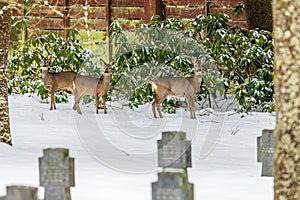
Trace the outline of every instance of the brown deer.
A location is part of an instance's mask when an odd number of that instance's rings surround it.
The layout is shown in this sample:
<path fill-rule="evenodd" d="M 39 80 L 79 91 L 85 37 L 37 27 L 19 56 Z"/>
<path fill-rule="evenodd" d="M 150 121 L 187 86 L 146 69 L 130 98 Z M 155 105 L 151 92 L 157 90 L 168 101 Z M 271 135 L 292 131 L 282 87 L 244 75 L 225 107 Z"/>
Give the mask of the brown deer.
<path fill-rule="evenodd" d="M 113 61 L 109 64 L 105 63 L 103 60 L 99 60 L 103 63 L 105 69 L 104 73 L 103 78 L 99 78 L 88 76 L 78 75 L 75 81 L 75 89 L 74 93 L 75 97 L 75 102 L 73 108 L 75 111 L 76 109 L 79 114 L 82 114 L 81 109 L 80 111 L 79 103 L 81 99 L 84 95 L 91 95 L 95 97 L 96 103 L 96 114 L 98 114 L 99 100 L 100 97 L 102 97 L 103 104 L 104 108 L 104 114 L 107 114 L 106 107 L 106 95 L 109 89 L 110 81 L 111 68 L 113 64 Z"/>
<path fill-rule="evenodd" d="M 74 82 L 78 73 L 72 71 L 53 73 L 49 72 L 49 61 L 51 57 L 51 55 L 46 56 L 48 57 L 42 57 L 44 56 L 40 55 L 39 56 L 41 60 L 42 76 L 44 83 L 44 87 L 49 91 L 51 95 L 50 100 L 50 110 L 56 109 L 55 101 L 55 97 L 54 95 L 56 90 L 65 90 L 69 91 L 73 93 L 74 91 Z"/>
<path fill-rule="evenodd" d="M 157 119 L 155 107 L 157 109 L 160 118 L 163 118 L 162 114 L 160 110 L 160 104 L 164 101 L 167 96 L 185 97 L 189 107 L 190 111 L 190 119 L 196 119 L 195 112 L 196 107 L 195 104 L 195 94 L 200 93 L 200 86 L 202 79 L 202 74 L 201 67 L 205 61 L 205 57 L 201 58 L 200 63 L 198 65 L 196 58 L 192 56 L 192 62 L 194 66 L 194 76 L 186 78 L 178 77 L 162 77 L 155 80 L 152 84 L 152 91 L 156 93 L 155 98 L 152 104 L 153 117 Z"/>

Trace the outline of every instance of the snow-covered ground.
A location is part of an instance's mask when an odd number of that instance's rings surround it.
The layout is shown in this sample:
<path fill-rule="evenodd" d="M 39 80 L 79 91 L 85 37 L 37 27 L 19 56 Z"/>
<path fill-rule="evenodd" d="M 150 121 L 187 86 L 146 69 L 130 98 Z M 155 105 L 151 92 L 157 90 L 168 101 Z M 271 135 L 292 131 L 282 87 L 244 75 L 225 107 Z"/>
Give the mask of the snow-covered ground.
<path fill-rule="evenodd" d="M 273 178 L 261 177 L 261 164 L 256 162 L 256 137 L 260 135 L 263 128 L 275 128 L 275 116 L 268 113 L 252 113 L 242 118 L 238 115 L 231 112 L 223 113 L 215 113 L 208 116 L 197 116 L 197 120 L 189 120 L 189 112 L 183 109 L 178 110 L 176 115 L 164 114 L 164 119 L 153 119 L 150 105 L 145 105 L 134 111 L 127 109 L 121 109 L 116 106 L 108 107 L 108 114 L 104 115 L 102 109 L 97 116 L 93 106 L 80 105 L 84 115 L 79 115 L 72 110 L 72 101 L 67 104 L 57 104 L 57 111 L 49 111 L 49 104 L 43 103 L 37 98 L 16 95 L 9 97 L 9 101 L 13 142 L 13 147 L 0 143 L 0 196 L 6 195 L 6 185 L 26 185 L 39 187 L 38 157 L 42 157 L 42 149 L 50 147 L 62 147 L 70 149 L 70 156 L 75 158 L 75 187 L 71 189 L 72 200 L 92 200 L 96 199 L 115 200 L 151 200 L 151 183 L 157 180 L 157 172 L 162 171 L 157 166 L 157 152 L 156 141 L 161 138 L 161 131 L 178 130 L 187 132 L 187 138 L 192 141 L 192 168 L 188 169 L 189 181 L 194 184 L 195 200 L 216 200 L 269 200 L 273 199 Z M 39 195 L 42 199 L 44 190 L 40 186 Z"/>

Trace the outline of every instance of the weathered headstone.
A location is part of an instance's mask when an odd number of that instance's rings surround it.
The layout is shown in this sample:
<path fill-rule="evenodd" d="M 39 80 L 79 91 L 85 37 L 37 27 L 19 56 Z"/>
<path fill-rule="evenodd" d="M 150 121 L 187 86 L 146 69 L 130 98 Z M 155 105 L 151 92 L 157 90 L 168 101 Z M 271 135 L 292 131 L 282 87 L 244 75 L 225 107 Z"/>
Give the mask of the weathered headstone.
<path fill-rule="evenodd" d="M 274 156 L 274 130 L 269 130 L 265 129 L 262 133 L 262 142 L 261 151 L 262 169 L 262 176 L 273 176 L 273 172 Z"/>
<path fill-rule="evenodd" d="M 168 131 L 170 132 L 163 132 L 162 135 L 162 139 L 157 141 L 158 147 L 158 166 L 164 168 L 177 168 L 181 169 L 185 168 L 190 167 L 192 166 L 191 161 L 191 142 L 186 140 L 186 133 L 184 132 Z"/>
<path fill-rule="evenodd" d="M 22 186 L 16 185 L 12 185 L 14 186 L 7 186 L 7 195 L 4 197 L 0 197 L 0 200 L 38 200 L 38 190 L 36 187 Z"/>
<path fill-rule="evenodd" d="M 40 182 L 40 186 L 45 187 L 45 200 L 71 200 L 70 187 L 75 186 L 74 179 L 74 158 L 69 158 L 69 149 L 57 148 L 49 148 L 43 150 L 43 157 L 39 158 L 39 169 L 40 173 L 39 176 Z"/>
<path fill-rule="evenodd" d="M 262 171 L 261 175 L 264 176 L 269 176 L 269 177 L 273 176 L 274 154 L 274 130 L 268 129 L 264 129 L 262 132 L 262 136 L 257 138 L 257 152 L 258 150 L 257 157 L 258 155 L 257 160 L 258 162 L 262 162 Z"/>
<path fill-rule="evenodd" d="M 184 173 L 168 172 L 160 172 L 162 173 L 158 173 L 158 180 L 156 183 L 152 183 L 152 200 L 192 200 L 194 199 L 193 188 L 193 184 L 189 183 L 187 178 Z"/>
<path fill-rule="evenodd" d="M 258 136 L 260 137 L 257 137 L 257 162 L 262 162 L 261 159 L 261 145 L 262 141 L 261 143 L 262 136 Z"/>
<path fill-rule="evenodd" d="M 194 200 L 193 186 L 194 185 L 188 182 L 187 168 L 192 166 L 191 159 L 191 142 L 186 140 L 186 132 L 181 132 L 171 131 L 169 132 L 162 132 L 162 139 L 157 141 L 158 149 L 158 166 L 172 171 L 158 173 L 158 181 L 152 184 L 152 200 Z M 172 172 L 175 170 L 176 172 Z"/>

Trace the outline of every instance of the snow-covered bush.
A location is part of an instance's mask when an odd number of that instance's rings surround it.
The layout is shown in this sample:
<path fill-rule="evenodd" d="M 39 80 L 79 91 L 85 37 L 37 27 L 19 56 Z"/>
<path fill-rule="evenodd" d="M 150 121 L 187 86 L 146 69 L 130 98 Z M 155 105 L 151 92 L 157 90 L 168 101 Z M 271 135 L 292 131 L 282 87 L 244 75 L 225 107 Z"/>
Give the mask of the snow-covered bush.
<path fill-rule="evenodd" d="M 199 16 L 193 21 L 194 35 L 198 42 L 202 44 L 210 50 L 211 54 L 210 54 L 215 60 L 222 76 L 226 90 L 229 92 L 234 92 L 240 105 L 237 109 L 240 111 L 249 111 L 254 109 L 260 111 L 273 111 L 274 109 L 273 103 L 274 99 L 273 95 L 274 91 L 273 86 L 273 78 L 272 74 L 273 70 L 273 40 L 272 33 L 264 30 L 247 30 L 237 27 L 231 27 L 227 25 L 227 16 L 223 14 L 220 14 L 215 16 Z"/>
<path fill-rule="evenodd" d="M 189 77 L 193 75 L 193 67 L 190 61 L 191 56 L 200 57 L 204 56 L 208 59 L 203 68 L 204 73 L 198 100 L 207 99 L 216 94 L 223 94 L 225 98 L 227 93 L 234 93 L 239 103 L 238 111 L 249 111 L 253 110 L 264 111 L 274 111 L 273 82 L 273 38 L 270 32 L 262 30 L 247 30 L 234 26 L 228 26 L 228 15 L 221 13 L 214 15 L 201 15 L 188 22 L 178 18 L 174 18 L 161 21 L 157 17 L 153 17 L 150 23 L 142 26 L 133 33 L 124 31 L 118 23 L 113 23 L 110 28 L 114 53 L 115 66 L 111 78 L 111 97 L 115 100 L 120 101 L 125 100 L 131 108 L 137 107 L 142 104 L 151 102 L 154 97 L 151 88 L 151 82 L 157 77 L 167 75 Z M 56 72 L 70 70 L 101 77 L 101 72 L 93 60 L 93 52 L 82 48 L 79 40 L 75 37 L 78 33 L 75 29 L 67 40 L 52 34 L 32 38 L 26 41 L 21 48 L 10 52 L 8 73 L 10 93 L 36 93 L 43 99 L 48 97 L 48 92 L 44 89 L 41 75 L 39 54 L 51 54 L 50 71 Z M 175 112 L 173 108 L 182 104 L 177 99 L 166 99 L 162 106 L 166 112 Z M 67 101 L 66 92 L 59 91 L 56 97 L 59 102 Z"/>
<path fill-rule="evenodd" d="M 249 111 L 254 109 L 261 111 L 273 111 L 273 92 L 273 38 L 270 32 L 262 30 L 248 30 L 233 26 L 228 26 L 228 15 L 222 13 L 215 15 L 200 15 L 193 20 L 187 23 L 179 18 L 168 19 L 164 21 L 160 21 L 155 16 L 151 22 L 135 32 L 135 36 L 127 35 L 118 24 L 114 23 L 111 27 L 113 34 L 113 42 L 116 49 L 116 74 L 113 80 L 113 88 L 121 93 L 127 93 L 123 96 L 128 99 L 130 107 L 136 107 L 152 100 L 154 95 L 151 92 L 150 84 L 151 80 L 149 74 L 144 75 L 141 82 L 137 81 L 133 71 L 138 70 L 146 66 L 151 72 L 152 79 L 158 75 L 166 75 L 178 74 L 183 77 L 187 77 L 193 74 L 191 64 L 186 56 L 194 55 L 190 51 L 196 51 L 201 47 L 201 56 L 205 55 L 213 60 L 212 62 L 217 69 L 207 68 L 204 75 L 199 96 L 200 99 L 209 98 L 210 94 L 219 94 L 234 93 L 240 105 L 236 110 L 243 111 Z M 167 38 L 168 42 L 162 41 L 161 37 L 165 37 L 167 30 L 173 31 L 182 37 Z M 135 86 L 134 89 L 123 91 L 119 87 L 126 84 L 122 82 L 122 78 L 130 81 L 129 83 Z M 169 108 L 168 101 L 163 104 L 167 111 L 175 111 Z M 177 102 L 172 100 L 170 104 Z"/>
<path fill-rule="evenodd" d="M 28 93 L 35 93 L 43 99 L 48 98 L 48 91 L 44 88 L 41 71 L 39 54 L 45 55 L 51 55 L 50 66 L 49 71 L 53 72 L 68 71 L 74 71 L 78 73 L 79 69 L 91 70 L 91 66 L 95 66 L 92 59 L 93 53 L 87 49 L 83 49 L 79 40 L 75 38 L 77 31 L 73 30 L 70 37 L 65 40 L 61 37 L 56 36 L 55 33 L 51 34 L 33 37 L 25 41 L 25 43 L 18 49 L 11 51 L 9 57 L 8 71 L 9 87 L 9 93 L 19 93 L 23 94 Z M 55 96 L 57 102 L 67 102 L 68 100 L 66 91 L 58 91 Z"/>

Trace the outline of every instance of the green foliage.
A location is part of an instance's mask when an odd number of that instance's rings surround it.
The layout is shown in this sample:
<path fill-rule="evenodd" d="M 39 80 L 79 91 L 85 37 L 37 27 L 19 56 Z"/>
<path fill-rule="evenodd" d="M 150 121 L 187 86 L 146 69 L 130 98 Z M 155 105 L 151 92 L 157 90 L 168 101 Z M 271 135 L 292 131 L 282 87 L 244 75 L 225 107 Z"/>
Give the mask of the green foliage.
<path fill-rule="evenodd" d="M 140 105 L 150 101 L 153 99 L 153 95 L 151 95 L 151 85 L 148 83 L 144 85 L 141 85 L 144 87 L 137 87 L 133 90 L 132 94 L 127 94 L 129 99 L 129 107 L 132 108 L 136 107 L 136 108 Z"/>
<path fill-rule="evenodd" d="M 235 90 L 236 97 L 238 101 L 241 106 L 237 109 L 240 112 L 254 111 L 252 110 L 260 111 L 266 111 L 270 112 L 274 111 L 275 108 L 273 102 L 274 89 L 274 85 L 272 81 L 269 80 L 272 79 L 272 73 L 266 69 L 265 68 L 263 69 L 259 69 L 257 72 L 257 77 L 246 83 L 244 83 L 236 87 Z"/>
<path fill-rule="evenodd" d="M 9 88 L 9 93 L 19 93 L 23 94 L 28 93 L 35 93 L 43 99 L 48 98 L 48 92 L 44 87 L 41 72 L 39 54 L 47 55 L 51 55 L 50 66 L 49 72 L 72 71 L 78 72 L 80 68 L 91 71 L 90 66 L 95 66 L 93 62 L 93 54 L 88 50 L 82 48 L 80 42 L 75 37 L 78 32 L 73 30 L 70 37 L 66 40 L 53 34 L 44 35 L 31 38 L 25 41 L 21 48 L 10 53 L 9 66 L 8 70 Z M 58 91 L 56 94 L 56 102 L 67 102 L 67 93 L 63 91 Z"/>
<path fill-rule="evenodd" d="M 181 105 L 181 104 L 178 98 L 177 98 L 171 97 L 173 98 L 167 99 L 162 103 L 162 111 L 166 112 L 167 113 L 176 113 L 176 108 L 180 107 Z"/>
<path fill-rule="evenodd" d="M 134 35 L 128 36 L 117 23 L 113 23 L 111 27 L 112 35 L 113 39 L 112 42 L 116 49 L 115 60 L 116 67 L 112 77 L 112 89 L 117 99 L 124 99 L 128 100 L 128 104 L 132 108 L 151 101 L 154 95 L 151 91 L 151 82 L 155 79 L 159 77 L 168 75 L 175 76 L 190 77 L 193 73 L 193 67 L 188 55 L 199 56 L 207 55 L 202 46 L 185 35 L 187 33 L 179 34 L 176 31 L 184 29 L 182 21 L 179 19 L 170 19 L 165 22 L 161 22 L 154 18 L 149 25 L 145 25 L 136 31 Z"/>
<path fill-rule="evenodd" d="M 29 23 L 29 20 L 25 18 L 20 18 L 22 19 L 17 18 L 13 18 L 11 24 L 11 30 L 14 31 L 18 31 L 23 28 L 27 27 Z"/>
<path fill-rule="evenodd" d="M 238 14 L 236 15 L 241 15 L 243 12 L 245 8 L 244 4 L 242 2 L 238 4 L 237 4 L 234 9 L 234 13 Z"/>
<path fill-rule="evenodd" d="M 121 26 L 117 23 L 113 23 L 110 28 L 114 53 L 115 66 L 112 70 L 111 83 L 111 93 L 108 99 L 125 102 L 131 108 L 135 108 L 142 104 L 151 102 L 154 97 L 151 87 L 151 82 L 160 76 L 172 76 L 189 77 L 193 76 L 193 66 L 190 60 L 192 56 L 200 58 L 204 56 L 206 60 L 203 66 L 203 79 L 197 99 L 202 100 L 218 94 L 234 93 L 239 104 L 238 111 L 249 111 L 253 110 L 264 111 L 273 111 L 274 94 L 273 83 L 273 36 L 269 31 L 259 30 L 247 30 L 237 27 L 228 25 L 228 16 L 223 13 L 205 16 L 201 15 L 188 22 L 176 18 L 159 21 L 159 17 L 153 17 L 150 23 L 139 28 L 135 33 L 123 31 Z M 11 52 L 8 71 L 9 79 L 9 93 L 36 93 L 43 99 L 48 97 L 48 92 L 44 88 L 39 64 L 40 60 L 38 54 L 46 55 L 51 54 L 50 71 L 57 72 L 70 70 L 93 76 L 101 77 L 100 67 L 93 61 L 95 56 L 91 51 L 82 48 L 80 42 L 75 37 L 78 33 L 75 29 L 67 40 L 52 34 L 37 37 L 27 40 L 20 49 Z M 163 102 L 163 111 L 172 113 L 176 111 L 176 107 L 181 106 L 179 99 L 170 98 Z M 67 94 L 61 91 L 56 94 L 57 101 L 62 102 L 67 101 Z M 26 25 L 26 21 L 16 23 L 15 27 Z M 243 9 L 241 4 L 237 11 Z M 87 97 L 84 102 L 91 101 Z"/>
<path fill-rule="evenodd" d="M 123 98 L 128 100 L 131 107 L 136 107 L 147 102 L 154 97 L 149 89 L 151 81 L 158 77 L 167 75 L 174 76 L 188 77 L 193 75 L 193 69 L 189 57 L 194 56 L 200 57 L 205 56 L 209 59 L 204 66 L 203 71 L 204 75 L 200 93 L 198 97 L 200 99 L 208 98 L 212 94 L 217 94 L 235 93 L 237 99 L 240 105 L 237 109 L 240 111 L 249 111 L 253 109 L 263 111 L 272 111 L 274 107 L 273 104 L 273 79 L 272 75 L 273 69 L 273 40 L 272 35 L 269 31 L 259 30 L 247 30 L 234 26 L 228 26 L 228 16 L 223 13 L 205 16 L 200 15 L 188 23 L 183 22 L 180 18 L 168 19 L 160 22 L 158 17 L 153 17 L 151 22 L 137 30 L 134 36 L 126 34 L 116 22 L 111 27 L 113 42 L 116 50 L 115 59 L 116 67 L 112 85 L 113 89 L 117 91 L 117 97 L 124 93 Z M 237 8 L 237 12 L 244 8 L 241 4 Z M 167 108 L 170 101 L 166 101 L 163 105 Z M 165 111 L 173 112 L 172 108 Z"/>
<path fill-rule="evenodd" d="M 261 111 L 272 111 L 274 98 L 273 100 L 273 79 L 272 75 L 273 69 L 273 40 L 272 35 L 270 32 L 262 30 L 245 30 L 237 27 L 221 26 L 215 31 L 210 31 L 210 35 L 203 38 L 200 37 L 206 32 L 201 31 L 204 27 L 211 26 L 207 21 L 211 19 L 220 25 L 226 20 L 227 16 L 223 14 L 219 14 L 218 16 L 210 17 L 197 16 L 193 25 L 197 31 L 195 35 L 198 41 L 211 50 L 211 55 L 215 60 L 224 81 L 225 94 L 229 90 L 233 90 L 240 105 L 238 109 L 240 111 L 249 111 L 253 109 Z"/>

